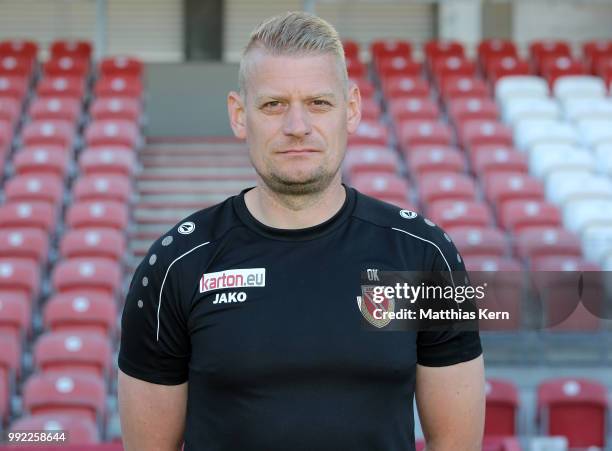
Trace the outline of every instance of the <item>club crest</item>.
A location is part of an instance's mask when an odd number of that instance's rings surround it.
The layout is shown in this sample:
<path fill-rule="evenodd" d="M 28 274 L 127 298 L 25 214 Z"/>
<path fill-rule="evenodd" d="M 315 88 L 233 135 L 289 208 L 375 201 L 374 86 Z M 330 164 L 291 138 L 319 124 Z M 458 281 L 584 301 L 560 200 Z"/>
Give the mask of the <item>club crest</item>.
<path fill-rule="evenodd" d="M 387 315 L 383 315 L 385 313 L 393 312 L 395 308 L 395 301 L 393 297 L 384 297 L 383 301 L 378 303 L 374 301 L 374 290 L 375 286 L 366 285 L 362 286 L 362 296 L 358 296 L 357 299 L 358 308 L 364 317 L 369 323 L 378 328 L 382 328 L 386 326 L 391 322 L 391 318 Z M 377 313 L 376 310 L 380 310 Z"/>

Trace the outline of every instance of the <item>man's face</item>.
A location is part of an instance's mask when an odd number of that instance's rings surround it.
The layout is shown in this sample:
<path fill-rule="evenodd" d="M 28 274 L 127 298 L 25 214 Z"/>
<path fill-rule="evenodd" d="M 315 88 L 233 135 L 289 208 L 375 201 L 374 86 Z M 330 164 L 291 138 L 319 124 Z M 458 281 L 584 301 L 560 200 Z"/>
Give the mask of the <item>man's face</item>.
<path fill-rule="evenodd" d="M 297 56 L 273 56 L 261 49 L 253 49 L 248 55 L 245 98 L 241 98 L 237 93 L 229 93 L 228 105 L 232 127 L 236 136 L 247 141 L 252 163 L 265 184 L 274 191 L 284 194 L 303 194 L 319 192 L 327 187 L 338 173 L 346 149 L 347 135 L 355 131 L 360 120 L 360 99 L 357 87 L 351 87 L 347 98 L 336 60 L 332 54 Z"/>

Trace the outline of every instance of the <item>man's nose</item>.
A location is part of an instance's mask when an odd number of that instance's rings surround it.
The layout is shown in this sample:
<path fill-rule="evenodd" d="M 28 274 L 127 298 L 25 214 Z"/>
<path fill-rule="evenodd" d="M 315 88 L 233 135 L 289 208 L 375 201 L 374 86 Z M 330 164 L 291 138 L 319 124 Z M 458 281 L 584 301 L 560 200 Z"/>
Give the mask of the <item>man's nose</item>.
<path fill-rule="evenodd" d="M 284 134 L 297 137 L 302 137 L 311 134 L 311 123 L 308 111 L 301 105 L 291 105 L 286 114 L 283 129 Z"/>

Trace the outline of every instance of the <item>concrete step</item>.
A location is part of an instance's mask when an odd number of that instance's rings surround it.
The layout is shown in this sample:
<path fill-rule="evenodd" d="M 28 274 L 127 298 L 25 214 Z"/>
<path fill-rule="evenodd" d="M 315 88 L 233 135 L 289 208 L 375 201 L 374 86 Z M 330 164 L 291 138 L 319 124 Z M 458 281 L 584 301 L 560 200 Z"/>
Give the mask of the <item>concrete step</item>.
<path fill-rule="evenodd" d="M 250 160 L 245 157 L 223 156 L 185 156 L 181 155 L 177 156 L 168 154 L 157 156 L 146 156 L 141 158 L 141 162 L 144 168 L 165 167 L 181 168 L 186 167 L 198 168 L 217 167 L 221 167 L 225 168 L 232 167 L 245 168 L 251 166 Z"/>
<path fill-rule="evenodd" d="M 255 171 L 251 168 L 226 168 L 212 167 L 210 168 L 201 168 L 197 169 L 189 168 L 149 168 L 137 176 L 137 181 L 152 180 L 196 180 L 200 181 L 223 180 L 231 179 L 248 180 L 255 180 Z"/>
<path fill-rule="evenodd" d="M 169 144 L 149 145 L 140 152 L 140 157 L 162 155 L 184 156 L 219 156 L 223 157 L 234 156 L 246 156 L 248 151 L 244 144 L 230 144 L 226 143 L 210 144 L 195 143 L 193 144 Z"/>
<path fill-rule="evenodd" d="M 174 224 L 197 211 L 199 208 L 169 208 L 165 209 L 153 208 L 136 208 L 133 213 L 135 222 L 136 222 L 140 228 L 140 224 L 166 224 L 169 226 Z"/>
<path fill-rule="evenodd" d="M 255 179 L 251 180 L 205 180 L 198 181 L 187 181 L 163 180 L 149 181 L 145 180 L 137 182 L 137 190 L 141 195 L 156 194 L 181 194 L 179 193 L 194 194 L 198 193 L 205 194 L 229 194 L 227 195 L 238 194 L 242 189 L 255 185 Z"/>
<path fill-rule="evenodd" d="M 224 201 L 229 196 L 225 193 L 212 193 L 208 194 L 198 193 L 170 193 L 168 194 L 146 194 L 139 197 L 138 205 L 148 203 L 181 205 L 187 203 L 196 203 L 209 205 Z"/>

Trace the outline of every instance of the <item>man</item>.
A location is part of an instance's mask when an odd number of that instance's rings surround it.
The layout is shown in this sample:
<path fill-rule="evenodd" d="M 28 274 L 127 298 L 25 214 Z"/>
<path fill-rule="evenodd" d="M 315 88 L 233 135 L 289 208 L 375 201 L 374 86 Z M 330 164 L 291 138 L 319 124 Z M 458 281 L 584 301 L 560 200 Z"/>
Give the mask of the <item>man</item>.
<path fill-rule="evenodd" d="M 413 398 L 415 393 L 428 450 L 480 450 L 484 413 L 483 364 L 478 333 L 370 332 L 361 327 L 362 316 L 354 300 L 361 294 L 360 273 L 367 270 L 464 270 L 459 254 L 444 232 L 418 215 L 361 195 L 341 183 L 340 169 L 349 133 L 356 131 L 360 118 L 360 95 L 356 86 L 349 86 L 342 47 L 333 27 L 316 17 L 298 11 L 271 18 L 254 31 L 242 59 L 239 78 L 240 92 L 228 95 L 229 118 L 236 137 L 246 140 L 259 183 L 216 206 L 192 214 L 154 243 L 134 275 L 123 314 L 119 370 L 119 400 L 125 450 L 177 450 L 184 439 L 186 451 L 414 450 Z"/>

